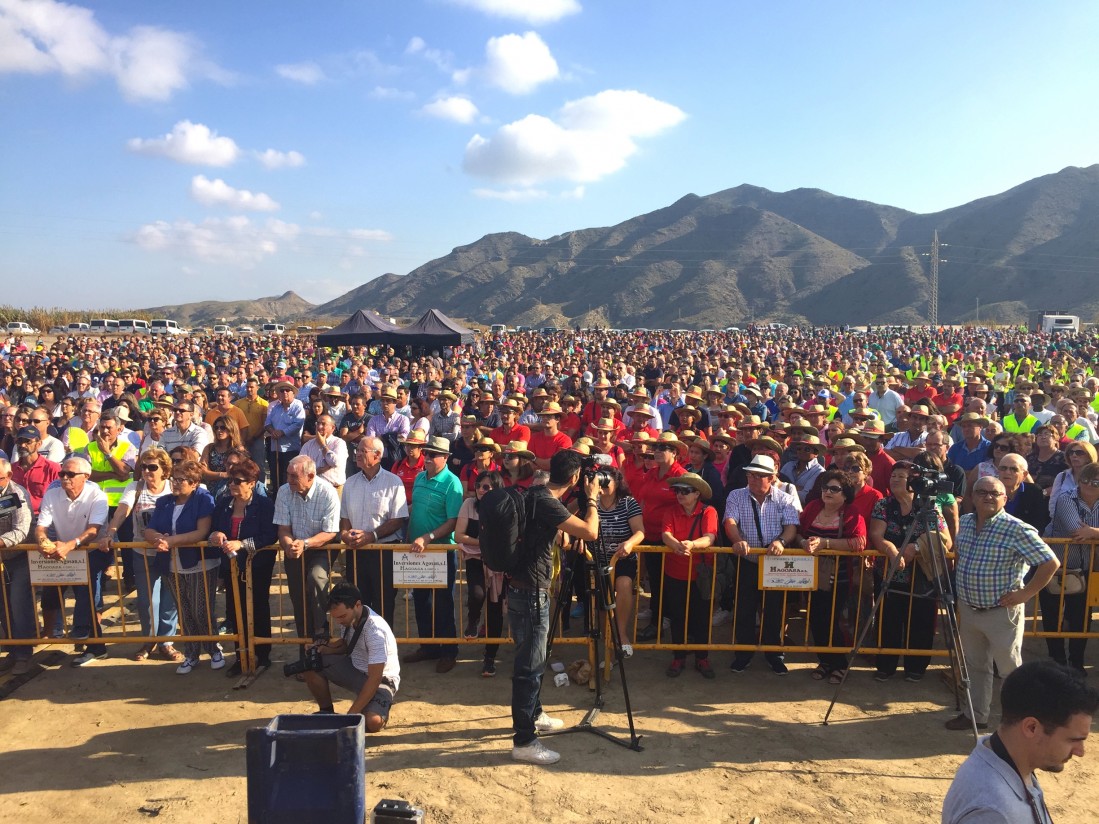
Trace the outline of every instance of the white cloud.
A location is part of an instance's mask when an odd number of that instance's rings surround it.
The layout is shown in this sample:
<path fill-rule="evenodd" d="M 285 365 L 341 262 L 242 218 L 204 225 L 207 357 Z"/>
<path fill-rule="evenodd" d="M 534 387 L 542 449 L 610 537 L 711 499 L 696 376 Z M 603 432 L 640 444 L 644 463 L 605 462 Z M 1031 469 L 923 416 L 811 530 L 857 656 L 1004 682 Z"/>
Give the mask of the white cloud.
<path fill-rule="evenodd" d="M 19 0 L 0 0 L 0 73 L 60 74 L 74 80 L 83 80 L 105 75 L 113 77 L 125 97 L 131 100 L 167 100 L 177 91 L 187 86 L 191 76 L 201 76 L 225 82 L 227 73 L 199 57 L 200 48 L 192 38 L 184 34 L 153 26 L 136 26 L 124 34 L 113 35 L 103 28 L 89 9 L 50 0 L 23 3 Z"/>
<path fill-rule="evenodd" d="M 538 34 L 532 31 L 522 35 L 512 34 L 491 38 L 486 45 L 486 64 L 483 71 L 488 82 L 512 94 L 525 94 L 531 92 L 541 84 L 557 78 L 559 74 L 559 68 L 548 47 Z"/>
<path fill-rule="evenodd" d="M 272 149 L 268 149 L 262 152 L 256 151 L 252 153 L 260 163 L 268 169 L 291 168 L 299 167 L 305 164 L 305 157 L 300 153 L 296 151 L 283 152 Z"/>
<path fill-rule="evenodd" d="M 477 117 L 479 113 L 475 104 L 466 97 L 454 96 L 438 99 L 424 106 L 421 111 L 429 116 L 464 124 L 472 123 Z"/>
<path fill-rule="evenodd" d="M 171 132 L 162 137 L 149 139 L 135 138 L 128 141 L 127 146 L 132 152 L 154 156 L 161 156 L 180 163 L 221 167 L 230 165 L 236 161 L 240 154 L 240 149 L 231 138 L 219 136 L 207 126 L 185 120 L 177 123 Z"/>
<path fill-rule="evenodd" d="M 247 190 L 237 189 L 227 184 L 221 179 L 210 180 L 201 174 L 193 178 L 191 184 L 191 195 L 198 202 L 208 206 L 224 206 L 237 211 L 256 211 L 271 212 L 279 210 L 280 205 L 265 193 L 253 193 Z"/>
<path fill-rule="evenodd" d="M 544 190 L 531 188 L 521 189 L 498 190 L 482 188 L 473 189 L 474 196 L 484 199 L 500 200 L 506 202 L 526 202 L 546 199 L 550 194 Z"/>
<path fill-rule="evenodd" d="M 254 222 L 245 215 L 225 218 L 210 218 L 200 223 L 183 220 L 172 222 L 158 221 L 142 226 L 133 237 L 134 242 L 144 250 L 166 252 L 211 263 L 226 263 L 248 268 L 277 253 L 283 244 L 292 243 L 301 232 L 297 225 L 270 218 L 262 223 Z"/>
<path fill-rule="evenodd" d="M 651 137 L 680 123 L 687 115 L 679 108 L 636 91 L 608 90 L 596 95 L 569 102 L 559 111 L 556 120 L 533 114 L 503 126 L 490 138 L 476 134 L 466 146 L 463 168 L 472 175 L 515 186 L 529 187 L 551 180 L 565 180 L 577 183 L 593 182 L 621 169 L 638 148 L 634 138 Z"/>
<path fill-rule="evenodd" d="M 415 99 L 415 94 L 410 91 L 403 91 L 396 88 L 380 86 L 376 86 L 367 94 L 370 98 L 378 100 L 411 100 Z"/>
<path fill-rule="evenodd" d="M 327 79 L 324 70 L 312 60 L 300 63 L 292 64 L 281 64 L 275 67 L 276 73 L 285 79 L 305 85 L 314 85 Z"/>
<path fill-rule="evenodd" d="M 393 238 L 392 234 L 388 231 L 376 229 L 363 229 L 352 229 L 347 231 L 346 236 L 356 240 L 371 241 L 391 241 Z"/>
<path fill-rule="evenodd" d="M 476 10 L 495 16 L 522 20 L 532 25 L 536 25 L 553 22 L 572 14 L 578 13 L 581 9 L 580 3 L 575 0 L 448 0 L 453 4 Z"/>
<path fill-rule="evenodd" d="M 420 56 L 432 64 L 442 72 L 447 74 L 452 73 L 453 55 L 449 52 L 429 47 L 424 39 L 418 36 L 413 36 L 406 47 L 405 54 Z"/>

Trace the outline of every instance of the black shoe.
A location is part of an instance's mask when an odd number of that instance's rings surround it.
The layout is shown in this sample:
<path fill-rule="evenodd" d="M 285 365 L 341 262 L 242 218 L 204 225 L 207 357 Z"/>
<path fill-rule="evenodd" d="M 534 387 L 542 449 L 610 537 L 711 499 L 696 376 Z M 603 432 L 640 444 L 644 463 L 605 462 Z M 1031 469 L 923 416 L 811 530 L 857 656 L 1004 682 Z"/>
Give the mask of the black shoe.
<path fill-rule="evenodd" d="M 773 672 L 779 676 L 786 676 L 789 671 L 783 660 L 779 659 L 773 659 L 768 662 Z"/>
<path fill-rule="evenodd" d="M 496 676 L 496 664 L 494 658 L 485 657 L 483 663 L 481 676 L 485 678 L 490 678 Z"/>
<path fill-rule="evenodd" d="M 912 683 L 917 683 L 921 681 L 924 677 L 924 673 L 906 673 L 904 679 L 905 682 Z"/>
<path fill-rule="evenodd" d="M 730 671 L 737 673 L 744 673 L 750 664 L 750 659 L 746 659 L 734 658 L 730 665 Z"/>
<path fill-rule="evenodd" d="M 653 624 L 650 624 L 637 632 L 637 641 L 641 643 L 650 642 L 657 639 L 658 633 L 657 627 Z"/>
<path fill-rule="evenodd" d="M 242 666 L 240 661 L 238 658 L 226 671 L 225 676 L 229 678 L 240 677 L 242 674 Z"/>
<path fill-rule="evenodd" d="M 887 672 L 877 671 L 873 677 L 876 682 L 885 682 L 889 680 L 895 676 L 895 672 Z"/>

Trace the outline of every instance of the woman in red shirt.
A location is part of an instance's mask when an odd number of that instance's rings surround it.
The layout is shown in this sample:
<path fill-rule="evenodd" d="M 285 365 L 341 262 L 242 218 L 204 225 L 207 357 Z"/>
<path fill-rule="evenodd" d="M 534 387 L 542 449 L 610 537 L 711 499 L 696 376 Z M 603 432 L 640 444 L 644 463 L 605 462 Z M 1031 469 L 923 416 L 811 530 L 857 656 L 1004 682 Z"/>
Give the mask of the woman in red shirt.
<path fill-rule="evenodd" d="M 406 494 L 406 500 L 411 504 L 413 488 L 416 476 L 424 470 L 425 462 L 421 449 L 426 442 L 426 436 L 424 432 L 418 429 L 412 429 L 406 439 L 399 439 L 404 446 L 406 456 L 393 466 L 392 472 L 398 476 L 404 485 Z"/>
<path fill-rule="evenodd" d="M 513 486 L 526 489 L 531 486 L 535 472 L 535 467 L 534 463 L 535 455 L 527 449 L 527 441 L 510 441 L 503 451 L 503 473 L 505 486 Z"/>
<path fill-rule="evenodd" d="M 706 503 L 711 497 L 710 487 L 701 477 L 693 473 L 685 473 L 675 478 L 669 485 L 677 503 L 664 510 L 661 541 L 672 552 L 664 554 L 663 612 L 671 622 L 670 642 L 701 644 L 709 642 L 709 611 L 698 581 L 698 567 L 703 564 L 713 565 L 713 556 L 693 553 L 713 546 L 718 530 L 718 512 Z M 708 680 L 716 677 L 708 659 L 708 650 L 695 651 L 695 668 Z M 678 649 L 665 673 L 669 677 L 678 677 L 685 667 L 687 652 Z"/>
<path fill-rule="evenodd" d="M 459 469 L 459 478 L 462 482 L 463 489 L 467 497 L 475 496 L 475 481 L 481 474 L 492 471 L 500 472 L 501 468 L 497 463 L 497 456 L 501 451 L 499 446 L 490 438 L 485 437 L 470 446 L 474 456 L 472 461 Z"/>

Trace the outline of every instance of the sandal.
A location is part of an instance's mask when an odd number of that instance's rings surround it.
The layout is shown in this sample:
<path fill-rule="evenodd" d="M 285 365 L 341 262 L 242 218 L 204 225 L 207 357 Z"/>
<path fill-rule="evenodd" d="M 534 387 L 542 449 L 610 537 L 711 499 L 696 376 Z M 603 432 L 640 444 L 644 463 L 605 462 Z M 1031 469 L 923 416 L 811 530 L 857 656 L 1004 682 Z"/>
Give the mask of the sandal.
<path fill-rule="evenodd" d="M 149 659 L 153 651 L 153 646 L 149 645 L 145 645 L 136 653 L 132 656 L 132 660 L 137 661 L 144 661 Z"/>
<path fill-rule="evenodd" d="M 812 671 L 810 675 L 813 680 L 820 681 L 826 679 L 829 674 L 827 670 L 823 664 L 820 664 Z"/>
<path fill-rule="evenodd" d="M 186 657 L 182 653 L 174 648 L 174 646 L 169 644 L 161 646 L 161 656 L 164 660 L 178 663 L 182 663 Z"/>
<path fill-rule="evenodd" d="M 840 685 L 847 673 L 847 669 L 839 669 L 831 672 L 828 677 L 829 684 L 834 685 Z"/>

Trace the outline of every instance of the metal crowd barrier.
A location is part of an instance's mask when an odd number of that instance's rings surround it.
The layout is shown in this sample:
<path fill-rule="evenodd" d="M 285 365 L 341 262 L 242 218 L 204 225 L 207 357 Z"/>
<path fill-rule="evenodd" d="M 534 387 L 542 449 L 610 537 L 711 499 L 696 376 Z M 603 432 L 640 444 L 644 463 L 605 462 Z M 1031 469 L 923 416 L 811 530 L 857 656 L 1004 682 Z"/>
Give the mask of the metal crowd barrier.
<path fill-rule="evenodd" d="M 932 645 L 912 646 L 913 612 L 921 601 L 910 584 L 905 622 L 902 645 L 887 645 L 884 615 L 898 595 L 889 594 L 876 616 L 869 613 L 877 579 L 868 567 L 873 562 L 884 568 L 884 558 L 872 550 L 857 554 L 821 550 L 815 557 L 791 548 L 781 556 L 767 555 L 765 549 L 753 548 L 749 553 L 773 569 L 767 572 L 769 583 L 783 587 L 761 593 L 759 610 L 738 615 L 733 597 L 728 624 L 713 625 L 714 612 L 742 587 L 759 589 L 759 580 L 741 581 L 743 575 L 759 576 L 758 567 L 734 556 L 730 547 L 715 547 L 698 551 L 731 570 L 722 585 L 714 574 L 702 598 L 707 637 L 682 642 L 673 638 L 661 618 L 682 617 L 687 627 L 699 584 L 686 581 L 682 616 L 670 616 L 665 608 L 651 621 L 656 630 L 655 640 L 633 642 L 634 649 L 785 652 L 847 654 L 865 621 L 876 623 L 860 653 L 872 655 L 904 655 L 949 656 L 936 630 L 943 604 L 931 602 Z M 311 578 L 303 573 L 296 617 L 283 552 L 276 556 L 268 579 L 254 568 L 258 559 L 279 549 L 277 544 L 229 561 L 226 598 L 204 588 L 206 634 L 168 636 L 141 634 L 139 622 L 128 616 L 127 608 L 135 606 L 133 592 L 124 592 L 121 548 L 147 548 L 143 541 L 112 545 L 103 601 L 105 615 L 118 609 L 120 618 L 89 639 L 51 636 L 39 616 L 39 598 L 33 597 L 35 637 L 11 639 L 13 593 L 9 565 L 0 562 L 4 582 L 1 617 L 5 629 L 3 645 L 67 645 L 90 642 L 157 644 L 218 641 L 235 643 L 244 672 L 254 672 L 258 646 L 302 646 L 312 640 L 310 613 L 323 618 L 323 591 L 318 605 L 307 592 Z M 458 550 L 454 545 L 433 545 L 401 566 L 401 573 L 387 572 L 386 554 L 408 552 L 408 544 L 387 543 L 350 549 L 336 543 L 310 552 L 313 558 L 322 558 L 328 580 L 373 581 L 374 591 L 364 591 L 364 600 L 389 619 L 399 644 L 496 645 L 513 643 L 502 618 L 498 635 L 478 634 L 478 627 L 467 627 L 470 587 L 464 564 L 433 559 Z M 454 636 L 421 635 L 416 623 L 413 591 L 432 580 L 439 583 L 448 562 L 454 587 Z M 1089 626 L 1094 607 L 1099 605 L 1099 574 L 1089 571 L 1084 629 L 1067 632 L 1063 626 L 1066 594 L 1058 595 L 1056 629 L 1046 630 L 1038 597 L 1028 604 L 1026 637 L 1074 639 L 1099 637 Z M 647 595 L 636 581 L 626 643 L 647 623 L 637 617 L 642 608 L 667 594 L 666 558 L 672 551 L 662 546 L 638 546 L 636 552 L 661 555 L 659 580 L 647 582 Z M 848 567 L 848 586 L 825 590 L 810 588 L 821 559 L 831 557 Z M 570 629 L 563 628 L 568 616 L 551 629 L 555 644 L 592 645 L 586 608 Z M 779 644 L 762 644 L 760 632 L 773 609 L 779 609 Z M 429 590 L 418 597 L 429 601 L 425 615 L 433 628 L 441 614 L 436 601 L 447 601 Z M 32 591 L 82 585 L 76 582 L 31 585 Z M 148 557 L 135 553 L 136 574 L 147 574 Z M 741 621 L 752 621 L 752 628 L 739 634 L 753 642 L 736 642 Z M 267 633 L 262 596 L 265 588 L 272 630 Z M 1048 538 L 1051 545 L 1087 542 Z M 477 611 L 487 622 L 488 597 Z M 35 545 L 22 545 L 14 549 L 37 554 Z M 829 617 L 823 622 L 813 614 L 824 609 Z M 1063 567 L 1059 573 L 1063 582 L 1070 573 Z M 67 610 L 72 598 L 60 599 Z M 168 582 L 180 573 L 165 573 Z M 507 613 L 500 601 L 494 609 Z M 647 564 L 638 562 L 639 575 Z M 609 644 L 610 632 L 601 633 Z"/>

